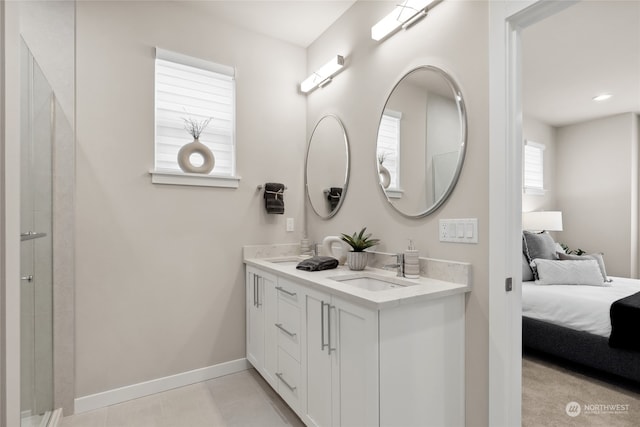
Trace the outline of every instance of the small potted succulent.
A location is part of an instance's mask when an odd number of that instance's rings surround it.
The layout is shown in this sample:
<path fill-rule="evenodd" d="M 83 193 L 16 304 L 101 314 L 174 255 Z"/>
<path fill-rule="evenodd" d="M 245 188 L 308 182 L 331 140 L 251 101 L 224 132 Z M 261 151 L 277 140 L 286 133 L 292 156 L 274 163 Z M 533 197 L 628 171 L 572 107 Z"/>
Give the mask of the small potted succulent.
<path fill-rule="evenodd" d="M 379 243 L 380 239 L 371 238 L 372 234 L 371 233 L 365 234 L 366 228 L 365 226 L 359 233 L 354 232 L 352 236 L 341 232 L 341 239 L 349 245 L 353 249 L 347 253 L 347 264 L 351 270 L 362 270 L 366 267 L 368 259 L 368 252 L 365 252 L 365 249 L 369 248 Z"/>

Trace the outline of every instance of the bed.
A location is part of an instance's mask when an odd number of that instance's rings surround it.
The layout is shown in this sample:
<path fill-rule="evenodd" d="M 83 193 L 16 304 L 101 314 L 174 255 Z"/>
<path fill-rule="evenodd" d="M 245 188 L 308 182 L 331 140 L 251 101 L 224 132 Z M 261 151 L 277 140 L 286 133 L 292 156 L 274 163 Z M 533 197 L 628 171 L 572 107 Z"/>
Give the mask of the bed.
<path fill-rule="evenodd" d="M 543 277 L 531 277 L 525 269 L 525 262 L 523 258 L 522 313 L 522 339 L 524 349 L 543 353 L 590 368 L 635 382 L 640 384 L 640 312 L 637 306 L 640 299 L 640 280 L 616 277 L 607 277 L 602 264 L 603 276 L 610 281 L 596 286 L 571 284 L 570 276 L 545 282 Z M 636 305 L 634 317 L 625 317 L 626 304 L 630 301 Z M 564 267 L 572 265 L 556 259 L 555 264 Z M 533 257 L 541 256 L 539 253 L 532 253 Z M 625 341 L 618 340 L 624 334 Z M 536 273 L 534 261 L 532 272 Z M 522 249 L 526 255 L 526 244 Z M 612 335 L 612 317 L 614 334 Z"/>

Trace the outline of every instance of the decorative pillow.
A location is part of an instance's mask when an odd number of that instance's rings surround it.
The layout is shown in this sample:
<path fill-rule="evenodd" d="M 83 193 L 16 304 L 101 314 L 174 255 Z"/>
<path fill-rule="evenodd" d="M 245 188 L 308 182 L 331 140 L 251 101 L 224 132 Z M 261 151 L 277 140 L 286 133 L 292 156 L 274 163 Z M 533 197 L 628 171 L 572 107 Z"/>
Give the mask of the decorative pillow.
<path fill-rule="evenodd" d="M 525 252 L 530 262 L 536 258 L 541 259 L 557 260 L 556 249 L 556 244 L 552 237 L 547 232 L 535 233 L 523 230 L 524 242 L 526 250 Z"/>
<path fill-rule="evenodd" d="M 522 281 L 533 281 L 534 279 L 533 272 L 525 255 L 523 251 L 522 256 Z"/>
<path fill-rule="evenodd" d="M 595 259 L 575 260 L 567 260 L 563 261 L 540 259 L 534 259 L 531 265 L 535 265 L 538 276 L 535 281 L 536 285 L 579 285 L 602 286 L 610 286 L 603 278 L 598 264 Z"/>
<path fill-rule="evenodd" d="M 597 262 L 604 280 L 607 282 L 611 282 L 611 279 L 608 278 L 607 275 L 604 262 L 603 255 L 602 253 L 595 253 L 587 255 L 575 255 L 558 252 L 557 255 L 560 260 L 582 260 L 595 259 Z"/>
<path fill-rule="evenodd" d="M 527 231 L 523 231 L 523 250 L 531 267 L 535 279 L 538 278 L 535 265 L 530 264 L 535 259 L 540 259 L 557 260 L 556 249 L 556 244 L 552 237 L 547 232 L 535 233 Z"/>

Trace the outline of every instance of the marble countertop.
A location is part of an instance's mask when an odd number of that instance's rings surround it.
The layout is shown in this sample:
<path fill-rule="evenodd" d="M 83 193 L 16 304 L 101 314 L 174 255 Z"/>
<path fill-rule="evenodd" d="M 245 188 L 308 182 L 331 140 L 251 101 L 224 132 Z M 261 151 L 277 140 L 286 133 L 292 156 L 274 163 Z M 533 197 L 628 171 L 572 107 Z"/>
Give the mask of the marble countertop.
<path fill-rule="evenodd" d="M 470 292 L 471 288 L 469 284 L 461 284 L 425 277 L 421 277 L 417 279 L 397 278 L 410 285 L 379 291 L 372 291 L 334 280 L 332 278 L 345 278 L 361 273 L 370 273 L 394 280 L 397 272 L 368 267 L 361 271 L 352 271 L 346 266 L 340 266 L 335 269 L 311 272 L 295 269 L 299 258 L 290 256 L 272 258 L 246 258 L 244 261 L 246 265 L 257 267 L 273 274 L 330 294 L 335 295 L 351 302 L 374 309 L 382 309 L 455 295 Z"/>

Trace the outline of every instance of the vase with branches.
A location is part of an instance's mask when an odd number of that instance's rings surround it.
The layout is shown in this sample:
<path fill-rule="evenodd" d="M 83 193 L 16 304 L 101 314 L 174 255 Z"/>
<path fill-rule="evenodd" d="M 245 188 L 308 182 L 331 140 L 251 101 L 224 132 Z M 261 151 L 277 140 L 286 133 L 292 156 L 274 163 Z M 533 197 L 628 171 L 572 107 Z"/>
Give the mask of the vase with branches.
<path fill-rule="evenodd" d="M 215 164 L 215 157 L 211 150 L 205 145 L 199 141 L 200 136 L 214 117 L 209 117 L 202 120 L 198 120 L 192 117 L 183 117 L 184 125 L 185 130 L 194 138 L 192 142 L 186 144 L 179 149 L 177 159 L 179 167 L 185 172 L 192 173 L 208 174 L 212 171 Z M 195 165 L 192 160 L 193 154 L 201 156 L 202 161 L 202 165 Z"/>

